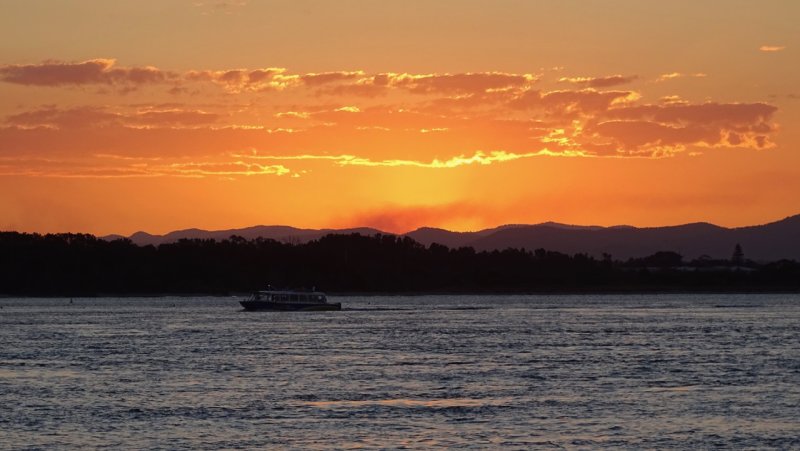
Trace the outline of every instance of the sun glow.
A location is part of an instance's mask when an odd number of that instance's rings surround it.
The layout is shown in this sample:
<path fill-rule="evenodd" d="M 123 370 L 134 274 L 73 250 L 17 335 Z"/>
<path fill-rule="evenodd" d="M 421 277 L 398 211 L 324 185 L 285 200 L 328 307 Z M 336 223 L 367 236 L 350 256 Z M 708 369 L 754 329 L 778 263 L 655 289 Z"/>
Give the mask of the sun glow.
<path fill-rule="evenodd" d="M 433 22 L 421 22 L 398 5 L 377 4 L 350 18 L 330 4 L 318 4 L 311 15 L 292 3 L 279 14 L 265 2 L 238 2 L 233 9 L 169 6 L 132 2 L 90 2 L 97 14 L 83 15 L 58 3 L 42 15 L 23 2 L 0 15 L 0 38 L 14 44 L 0 68 L 0 228 L 36 231 L 77 231 L 98 233 L 163 232 L 186 227 L 229 228 L 275 223 L 312 227 L 384 226 L 393 230 L 423 226 L 465 228 L 548 221 L 594 224 L 629 223 L 639 225 L 707 221 L 725 225 L 744 225 L 794 214 L 800 189 L 800 154 L 792 151 L 800 141 L 795 125 L 800 118 L 792 56 L 798 37 L 766 25 L 791 15 L 798 6 L 694 5 L 691 11 L 668 4 L 652 6 L 653 17 L 642 15 L 639 8 L 619 8 L 615 14 L 597 6 L 577 8 L 561 2 L 508 3 L 489 12 L 446 0 L 443 5 L 424 7 Z M 733 33 L 695 45 L 686 45 L 714 33 L 692 17 L 721 17 Z M 661 16 L 676 17 L 682 38 L 664 41 L 640 30 L 662 27 Z M 147 40 L 134 42 L 109 29 L 149 29 Z M 587 19 L 531 26 L 528 18 L 549 16 Z M 36 38 L 17 25 L 36 17 Z M 439 7 L 458 14 L 437 15 Z"/>

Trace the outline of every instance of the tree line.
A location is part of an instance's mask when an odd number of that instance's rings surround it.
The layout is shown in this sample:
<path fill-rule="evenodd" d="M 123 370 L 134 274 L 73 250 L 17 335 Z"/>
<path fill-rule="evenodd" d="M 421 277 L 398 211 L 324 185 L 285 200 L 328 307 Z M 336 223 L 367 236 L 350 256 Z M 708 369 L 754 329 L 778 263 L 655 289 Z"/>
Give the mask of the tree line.
<path fill-rule="evenodd" d="M 615 260 L 610 254 L 597 258 L 584 254 L 569 255 L 543 249 L 532 251 L 517 249 L 478 252 L 468 246 L 452 249 L 439 244 L 423 245 L 409 238 L 391 235 L 330 235 L 305 243 L 287 243 L 261 238 L 249 240 L 234 235 L 225 240 L 193 239 L 155 246 L 139 246 L 127 239 L 108 241 L 86 234 L 37 234 L 2 232 L 0 236 L 0 295 L 35 296 L 155 295 L 164 294 L 236 294 L 262 289 L 268 286 L 289 288 L 312 287 L 332 293 L 482 293 L 721 291 L 800 291 L 800 262 L 785 260 L 763 264 L 747 261 L 739 247 L 730 260 L 705 258 L 686 261 L 677 253 L 666 251 L 639 259 Z"/>

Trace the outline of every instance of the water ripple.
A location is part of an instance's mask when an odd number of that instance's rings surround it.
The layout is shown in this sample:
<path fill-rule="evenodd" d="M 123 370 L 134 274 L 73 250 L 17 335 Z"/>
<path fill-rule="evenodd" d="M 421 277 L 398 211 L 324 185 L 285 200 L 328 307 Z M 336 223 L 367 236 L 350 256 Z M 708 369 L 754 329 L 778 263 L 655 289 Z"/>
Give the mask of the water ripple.
<path fill-rule="evenodd" d="M 243 313 L 233 298 L 73 299 L 0 299 L 0 448 L 268 449 L 427 449 L 436 447 L 532 449 L 616 449 L 799 448 L 800 440 L 800 295 L 658 295 L 654 296 L 491 296 L 341 297 L 342 312 Z"/>

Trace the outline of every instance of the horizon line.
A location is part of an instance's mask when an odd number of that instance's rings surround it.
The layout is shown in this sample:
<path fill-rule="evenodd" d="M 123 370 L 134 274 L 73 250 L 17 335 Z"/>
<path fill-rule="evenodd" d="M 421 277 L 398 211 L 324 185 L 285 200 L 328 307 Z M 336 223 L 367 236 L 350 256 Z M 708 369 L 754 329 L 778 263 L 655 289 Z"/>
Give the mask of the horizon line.
<path fill-rule="evenodd" d="M 260 224 L 238 227 L 214 228 L 205 229 L 197 227 L 177 228 L 161 233 L 152 233 L 141 229 L 126 235 L 121 233 L 99 233 L 76 231 L 68 231 L 48 232 L 7 229 L 0 229 L 0 232 L 10 232 L 38 234 L 44 235 L 51 234 L 73 233 L 78 234 L 88 234 L 100 238 L 106 238 L 114 236 L 129 238 L 138 234 L 145 234 L 156 237 L 163 237 L 173 233 L 191 231 L 195 231 L 211 233 L 229 231 L 234 231 L 264 227 L 285 227 L 294 229 L 298 231 L 324 231 L 328 230 L 333 233 L 346 230 L 359 229 L 372 229 L 380 233 L 401 236 L 406 235 L 424 229 L 432 229 L 445 231 L 451 233 L 474 233 L 505 228 L 545 226 L 558 226 L 591 229 L 590 228 L 608 229 L 617 228 L 652 229 L 677 227 L 700 224 L 705 224 L 725 229 L 738 229 L 763 226 L 783 221 L 800 215 L 799 212 L 781 218 L 759 223 L 736 226 L 724 226 L 708 221 L 695 221 L 682 223 L 651 226 L 640 226 L 629 224 L 618 224 L 609 225 L 565 223 L 556 221 L 547 221 L 535 223 L 507 223 L 478 229 L 466 230 L 453 230 L 442 227 L 423 225 L 408 231 L 402 232 L 387 231 L 375 226 L 366 225 L 337 227 L 305 227 L 282 224 Z"/>

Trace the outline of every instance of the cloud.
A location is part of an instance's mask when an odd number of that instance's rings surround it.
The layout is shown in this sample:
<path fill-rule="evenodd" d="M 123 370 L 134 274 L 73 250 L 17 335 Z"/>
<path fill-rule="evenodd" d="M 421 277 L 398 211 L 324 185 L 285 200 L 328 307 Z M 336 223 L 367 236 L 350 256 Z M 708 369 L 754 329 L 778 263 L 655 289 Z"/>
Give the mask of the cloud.
<path fill-rule="evenodd" d="M 429 161 L 424 161 L 404 159 L 395 159 L 373 160 L 367 157 L 360 157 L 352 155 L 262 155 L 256 153 L 248 154 L 234 154 L 237 158 L 264 160 L 327 160 L 334 161 L 337 165 L 342 166 L 391 167 L 410 167 L 430 169 L 453 169 L 461 166 L 478 165 L 488 165 L 541 156 L 565 156 L 569 157 L 588 156 L 579 152 L 556 152 L 545 150 L 520 154 L 506 151 L 494 151 L 486 152 L 478 150 L 472 156 L 458 155 L 445 160 L 434 159 Z"/>
<path fill-rule="evenodd" d="M 344 106 L 333 110 L 337 112 L 355 113 L 359 113 L 362 111 L 356 106 Z"/>
<path fill-rule="evenodd" d="M 295 90 L 312 90 L 313 94 L 371 98 L 399 91 L 430 97 L 431 105 L 441 108 L 470 108 L 508 101 L 512 98 L 525 98 L 524 93 L 538 93 L 530 88 L 539 81 L 541 76 L 527 73 L 481 72 L 430 74 L 390 73 L 366 74 L 362 71 L 334 71 L 300 74 L 289 73 L 286 68 L 272 67 L 252 69 L 192 70 L 182 73 L 168 72 L 152 67 L 117 67 L 113 59 L 95 59 L 78 63 L 46 62 L 40 64 L 0 66 L 0 81 L 27 85 L 50 86 L 117 85 L 130 89 L 146 84 L 169 83 L 169 92 L 176 95 L 198 93 L 197 84 L 210 83 L 234 94 L 253 92 Z M 613 75 L 608 77 L 561 79 L 591 88 L 607 87 L 632 81 L 636 76 Z M 575 95 L 583 98 L 576 103 L 584 107 L 604 96 L 614 96 L 609 92 L 601 93 L 590 89 Z M 561 94 L 551 93 L 544 101 L 556 99 Z"/>
<path fill-rule="evenodd" d="M 638 98 L 638 94 L 632 91 L 599 91 L 591 89 L 577 90 L 562 90 L 543 93 L 538 91 L 526 91 L 509 103 L 511 107 L 521 109 L 530 109 L 543 108 L 562 116 L 578 112 L 587 113 L 600 112 L 608 109 L 613 105 L 632 101 Z"/>
<path fill-rule="evenodd" d="M 562 109 L 571 110 L 577 108 L 584 112 L 602 111 L 609 109 L 610 105 L 618 104 L 637 99 L 639 95 L 632 91 L 597 91 L 588 89 L 579 91 L 555 91 L 546 93 L 541 96 L 541 102 L 546 107 L 552 109 Z"/>
<path fill-rule="evenodd" d="M 160 127 L 185 127 L 205 125 L 216 123 L 220 116 L 219 114 L 198 110 L 167 109 L 163 110 L 157 109 L 141 110 L 132 115 L 125 117 L 124 121 L 129 124 L 139 124 Z"/>
<path fill-rule="evenodd" d="M 604 143 L 617 145 L 617 152 L 633 154 L 648 154 L 652 156 L 661 156 L 683 151 L 688 146 L 713 147 L 735 147 L 761 149 L 773 147 L 770 136 L 778 127 L 770 121 L 778 108 L 771 105 L 761 103 L 745 104 L 730 104 L 707 103 L 703 104 L 676 104 L 633 106 L 610 110 L 606 114 L 607 120 L 601 119 L 587 126 L 586 130 L 587 134 L 593 134 L 591 143 L 603 143 L 602 138 L 610 138 Z"/>
<path fill-rule="evenodd" d="M 142 126 L 153 127 L 192 127 L 212 124 L 218 120 L 221 115 L 200 110 L 188 110 L 175 108 L 165 109 L 150 107 L 124 112 L 116 112 L 101 107 L 85 106 L 62 109 L 54 106 L 48 106 L 42 108 L 9 116 L 5 119 L 7 124 L 25 128 L 46 127 L 64 129 L 78 129 L 117 126 L 138 127 Z"/>
<path fill-rule="evenodd" d="M 537 82 L 540 76 L 531 74 L 514 74 L 498 72 L 473 72 L 475 73 L 437 74 L 383 73 L 359 77 L 353 82 L 327 88 L 319 91 L 320 94 L 333 95 L 357 95 L 367 97 L 373 97 L 384 94 L 393 89 L 401 89 L 415 94 L 428 95 L 461 95 L 478 94 L 527 87 Z"/>
<path fill-rule="evenodd" d="M 576 91 L 526 92 L 526 102 L 519 110 L 500 104 L 487 111 L 463 111 L 453 115 L 427 111 L 427 102 L 422 102 L 423 112 L 402 106 L 359 107 L 355 105 L 318 107 L 310 106 L 310 112 L 282 112 L 266 119 L 274 123 L 235 123 L 223 105 L 209 111 L 173 105 L 63 108 L 48 106 L 7 116 L 5 128 L 0 128 L 0 150 L 8 155 L 31 154 L 49 155 L 55 152 L 77 155 L 101 153 L 135 156 L 172 155 L 210 155 L 250 148 L 269 149 L 273 155 L 302 155 L 337 154 L 337 166 L 447 168 L 496 164 L 536 156 L 613 156 L 660 157 L 685 151 L 696 152 L 705 148 L 732 148 L 766 149 L 774 146 L 773 137 L 779 126 L 773 120 L 777 107 L 763 103 L 715 103 L 693 104 L 676 98 L 657 104 L 639 104 L 633 91 L 598 91 L 589 89 Z M 286 118 L 303 119 L 302 128 L 280 125 Z M 493 148 L 503 151 L 487 152 L 474 150 Z M 446 158 L 429 158 L 433 155 L 452 155 Z"/>
<path fill-rule="evenodd" d="M 122 103 L 109 100 L 102 106 L 68 106 L 44 105 L 27 111 L 15 109 L 0 128 L 0 150 L 15 156 L 18 149 L 50 155 L 54 152 L 105 153 L 134 156 L 138 155 L 209 156 L 249 148 L 268 149 L 272 155 L 336 154 L 349 157 L 335 160 L 338 166 L 442 168 L 493 164 L 541 155 L 578 156 L 662 156 L 679 152 L 696 152 L 709 148 L 770 148 L 778 128 L 773 119 L 777 108 L 765 103 L 693 103 L 674 94 L 647 105 L 638 90 L 616 89 L 612 86 L 635 81 L 637 76 L 561 77 L 562 89 L 550 90 L 539 87 L 539 76 L 524 73 L 482 72 L 417 74 L 398 72 L 366 73 L 360 70 L 293 73 L 280 67 L 189 71 L 177 74 L 150 68 L 161 76 L 145 75 L 151 72 L 116 66 L 113 60 L 94 59 L 80 63 L 45 62 L 37 65 L 0 65 L 0 80 L 48 86 L 120 85 L 122 89 L 147 83 L 161 83 L 204 95 L 173 104 Z M 660 76 L 664 80 L 705 75 L 674 72 Z M 320 102 L 320 94 L 344 96 Z M 475 149 L 503 149 L 497 152 L 482 152 Z M 380 101 L 373 96 L 387 94 Z"/>
<path fill-rule="evenodd" d="M 300 80 L 308 86 L 317 86 L 332 83 L 355 79 L 364 75 L 363 71 L 355 71 L 351 72 L 343 71 L 333 71 L 335 72 L 313 73 L 304 74 L 300 76 Z"/>
<path fill-rule="evenodd" d="M 130 87 L 148 84 L 172 83 L 171 93 L 179 94 L 190 91 L 185 84 L 208 82 L 213 83 L 231 92 L 278 90 L 301 86 L 316 87 L 328 84 L 354 80 L 365 75 L 360 71 L 338 71 L 319 73 L 297 74 L 288 74 L 285 68 L 273 67 L 250 69 L 206 70 L 192 70 L 182 73 L 163 71 L 152 66 L 138 67 L 117 67 L 115 59 L 94 59 L 80 62 L 46 61 L 38 64 L 16 65 L 0 65 L 0 81 L 31 86 L 123 85 Z"/>
<path fill-rule="evenodd" d="M 6 123 L 15 126 L 29 128 L 40 127 L 63 128 L 75 128 L 94 127 L 118 123 L 120 122 L 120 115 L 108 112 L 98 107 L 86 106 L 67 109 L 61 109 L 54 106 L 49 106 L 39 109 L 25 112 L 12 115 L 6 118 Z"/>
<path fill-rule="evenodd" d="M 663 74 L 656 78 L 655 82 L 663 82 L 676 79 L 683 78 L 704 78 L 708 75 L 704 73 L 697 73 L 689 74 L 677 72 L 673 72 L 671 73 L 667 73 Z"/>
<path fill-rule="evenodd" d="M 764 103 L 721 103 L 710 102 L 701 104 L 661 105 L 653 105 L 631 106 L 615 109 L 608 112 L 609 117 L 633 119 L 648 118 L 659 122 L 672 123 L 710 123 L 727 125 L 732 127 L 741 126 L 765 126 L 777 110 L 775 106 Z M 771 131 L 770 126 L 762 131 Z"/>
<path fill-rule="evenodd" d="M 765 45 L 763 45 L 758 49 L 762 52 L 772 53 L 782 51 L 786 48 L 785 46 Z"/>
<path fill-rule="evenodd" d="M 666 104 L 688 104 L 689 102 L 683 99 L 678 95 L 669 95 L 667 96 L 663 96 L 659 99 L 661 103 Z"/>
<path fill-rule="evenodd" d="M 189 71 L 184 74 L 184 80 L 191 82 L 210 82 L 220 86 L 228 91 L 237 93 L 247 91 L 282 90 L 296 85 L 300 82 L 298 75 L 286 75 L 286 69 L 274 67 L 269 68 L 249 69 L 236 69 L 215 71 L 209 70 L 197 70 Z"/>
<path fill-rule="evenodd" d="M 602 122 L 590 128 L 590 131 L 594 132 L 603 137 L 613 138 L 618 151 L 624 151 L 631 154 L 648 154 L 652 156 L 663 156 L 684 150 L 685 145 L 702 143 L 710 145 L 716 144 L 720 138 L 718 131 L 711 127 L 691 126 L 671 126 L 655 122 L 641 121 L 610 121 Z"/>
<path fill-rule="evenodd" d="M 285 175 L 291 173 L 291 170 L 282 165 L 262 165 L 257 163 L 237 161 L 230 162 L 190 162 L 186 163 L 180 162 L 168 165 L 155 167 L 153 171 L 165 175 L 175 175 L 195 177 L 216 176 L 245 176 L 268 175 Z"/>
<path fill-rule="evenodd" d="M 303 119 L 307 119 L 311 116 L 309 112 L 286 111 L 287 112 L 280 112 L 273 115 L 277 118 L 286 118 Z"/>
<path fill-rule="evenodd" d="M 317 111 L 310 114 L 311 118 L 326 124 L 352 128 L 361 127 L 382 127 L 396 130 L 407 129 L 416 129 L 436 127 L 447 127 L 449 123 L 456 119 L 443 118 L 433 115 L 408 109 L 379 106 L 361 109 L 353 104 L 341 107 Z"/>
<path fill-rule="evenodd" d="M 185 83 L 211 82 L 231 92 L 281 90 L 302 85 L 312 87 L 352 80 L 365 76 L 362 71 L 338 71 L 319 73 L 297 74 L 288 74 L 285 68 L 273 67 L 250 69 L 206 70 L 192 70 L 182 73 L 163 71 L 152 66 L 138 67 L 117 67 L 115 59 L 94 59 L 80 62 L 46 61 L 38 64 L 16 65 L 0 65 L 0 81 L 31 86 L 127 85 L 131 86 L 164 83 L 173 83 L 172 92 L 178 94 L 189 91 Z"/>
<path fill-rule="evenodd" d="M 476 108 L 494 106 L 500 104 L 507 104 L 521 94 L 517 91 L 507 90 L 478 93 L 474 93 L 462 95 L 435 98 L 429 101 L 424 110 L 432 113 L 449 114 L 461 111 L 461 112 Z"/>
<path fill-rule="evenodd" d="M 531 84 L 537 81 L 540 77 L 530 74 L 512 74 L 497 72 L 481 72 L 479 73 L 444 74 L 415 75 L 409 74 L 390 74 L 387 81 L 387 85 L 404 88 L 414 93 L 434 93 L 457 94 L 482 93 L 492 90 L 500 90 L 520 87 Z"/>
<path fill-rule="evenodd" d="M 0 157 L 0 175 L 9 176 L 73 178 L 79 177 L 86 178 L 133 177 L 147 176 L 144 172 L 132 165 L 124 167 L 117 167 L 104 165 L 91 161 L 84 161 L 72 158 L 15 157 Z"/>
<path fill-rule="evenodd" d="M 613 75 L 612 76 L 598 77 L 564 77 L 559 79 L 559 82 L 564 82 L 594 88 L 606 88 L 630 83 L 636 80 L 639 77 L 635 75 L 631 76 Z"/>
<path fill-rule="evenodd" d="M 337 84 L 333 86 L 327 86 L 318 90 L 317 94 L 321 95 L 342 96 L 356 96 L 360 97 L 371 98 L 387 94 L 390 88 L 384 84 L 375 84 L 375 76 L 371 76 L 359 79 L 352 83 L 341 84 Z"/>
<path fill-rule="evenodd" d="M 334 71 L 318 73 L 290 74 L 284 68 L 268 68 L 251 71 L 247 69 L 237 69 L 222 71 L 188 71 L 185 76 L 186 81 L 211 81 L 235 92 L 274 89 L 279 90 L 304 86 L 317 89 L 317 94 L 328 95 L 358 95 L 368 97 L 373 97 L 394 89 L 399 89 L 418 94 L 448 95 L 485 93 L 494 91 L 521 88 L 535 83 L 539 77 L 531 74 L 513 74 L 494 72 L 439 74 L 382 73 L 367 75 L 362 71 Z"/>
<path fill-rule="evenodd" d="M 92 158 L 84 159 L 4 158 L 0 159 L 0 175 L 60 178 L 109 178 L 160 177 L 182 177 L 195 178 L 218 177 L 260 176 L 269 175 L 280 176 L 294 174 L 290 169 L 281 164 L 267 165 L 253 162 L 225 159 L 214 161 L 207 160 L 195 161 L 166 161 L 162 158 L 141 158 L 107 154 L 95 154 Z"/>
<path fill-rule="evenodd" d="M 544 155 L 542 152 L 533 152 L 522 154 L 511 153 L 504 151 L 491 151 L 488 154 L 482 151 L 477 151 L 471 156 L 459 155 L 446 160 L 434 159 L 428 162 L 412 160 L 399 159 L 381 160 L 375 161 L 368 158 L 360 158 L 354 157 L 338 161 L 338 165 L 347 166 L 390 167 L 411 167 L 435 169 L 449 169 L 467 165 L 487 165 Z"/>
<path fill-rule="evenodd" d="M 231 156 L 237 158 L 244 159 L 267 160 L 274 160 L 278 161 L 287 160 L 327 160 L 338 161 L 355 159 L 357 157 L 350 155 L 312 155 L 308 154 L 292 155 L 262 155 L 253 149 L 250 153 L 232 153 Z"/>
<path fill-rule="evenodd" d="M 0 65 L 0 80 L 9 83 L 32 86 L 71 86 L 98 84 L 105 85 L 139 85 L 163 83 L 177 78 L 177 74 L 170 72 L 166 72 L 154 67 L 115 67 L 115 59 L 94 59 L 81 62 L 69 62 L 47 61 L 39 64 L 17 65 Z"/>

